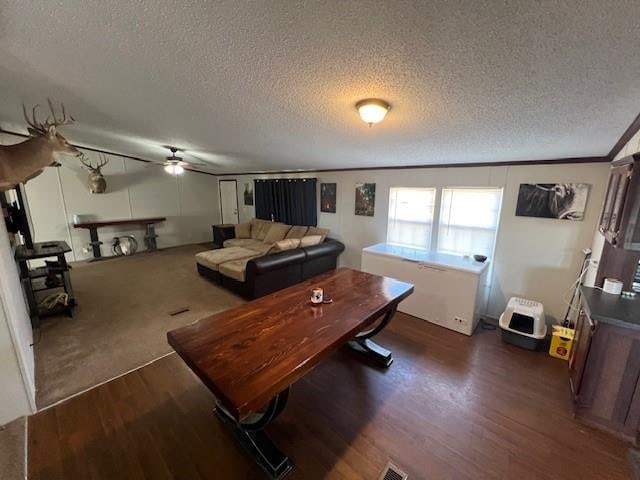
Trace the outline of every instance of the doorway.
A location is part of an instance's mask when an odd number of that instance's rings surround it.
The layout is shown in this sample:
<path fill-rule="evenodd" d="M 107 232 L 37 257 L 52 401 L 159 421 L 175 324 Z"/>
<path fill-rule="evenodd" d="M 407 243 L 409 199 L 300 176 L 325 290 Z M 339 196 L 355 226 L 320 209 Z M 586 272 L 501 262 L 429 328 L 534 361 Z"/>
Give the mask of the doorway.
<path fill-rule="evenodd" d="M 238 224 L 239 222 L 238 208 L 237 185 L 236 180 L 219 180 L 221 218 L 221 222 L 224 224 Z"/>

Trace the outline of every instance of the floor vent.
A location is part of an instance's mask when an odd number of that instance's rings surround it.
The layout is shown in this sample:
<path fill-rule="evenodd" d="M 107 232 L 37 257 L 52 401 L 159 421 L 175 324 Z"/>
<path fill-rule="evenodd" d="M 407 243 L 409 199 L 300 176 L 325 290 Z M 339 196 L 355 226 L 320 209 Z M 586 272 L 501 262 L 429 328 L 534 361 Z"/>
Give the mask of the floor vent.
<path fill-rule="evenodd" d="M 401 470 L 395 465 L 389 462 L 384 469 L 379 478 L 379 480 L 406 480 L 409 476 Z"/>

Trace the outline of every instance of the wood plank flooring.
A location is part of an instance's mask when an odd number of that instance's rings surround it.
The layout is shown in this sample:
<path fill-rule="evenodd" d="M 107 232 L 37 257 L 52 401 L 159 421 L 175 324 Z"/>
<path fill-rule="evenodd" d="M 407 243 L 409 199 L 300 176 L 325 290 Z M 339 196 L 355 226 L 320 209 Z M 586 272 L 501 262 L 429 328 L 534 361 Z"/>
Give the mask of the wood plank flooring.
<path fill-rule="evenodd" d="M 572 417 L 566 366 L 562 361 L 502 344 L 497 331 L 482 331 L 470 338 L 399 313 L 376 341 L 393 351 L 395 362 L 386 372 L 363 363 L 356 354 L 341 350 L 293 386 L 286 410 L 268 429 L 273 439 L 295 463 L 290 479 L 376 479 L 389 458 L 410 474 L 410 479 L 627 479 L 626 444 L 578 423 Z M 29 421 L 29 479 L 260 479 L 262 474 L 213 415 L 214 398 L 175 354 L 30 417 Z"/>

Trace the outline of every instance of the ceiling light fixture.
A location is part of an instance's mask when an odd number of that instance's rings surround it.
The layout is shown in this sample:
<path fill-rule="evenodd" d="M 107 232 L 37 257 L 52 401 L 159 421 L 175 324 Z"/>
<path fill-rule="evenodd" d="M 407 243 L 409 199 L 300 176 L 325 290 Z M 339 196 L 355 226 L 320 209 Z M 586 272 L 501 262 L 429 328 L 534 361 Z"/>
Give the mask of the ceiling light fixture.
<path fill-rule="evenodd" d="M 168 173 L 172 175 L 179 175 L 183 173 L 184 172 L 184 168 L 180 165 L 174 164 L 167 164 L 169 165 L 165 165 L 164 170 Z"/>
<path fill-rule="evenodd" d="M 367 123 L 370 127 L 374 124 L 381 122 L 385 117 L 391 107 L 389 103 L 380 99 L 370 98 L 358 101 L 355 105 L 363 121 Z"/>

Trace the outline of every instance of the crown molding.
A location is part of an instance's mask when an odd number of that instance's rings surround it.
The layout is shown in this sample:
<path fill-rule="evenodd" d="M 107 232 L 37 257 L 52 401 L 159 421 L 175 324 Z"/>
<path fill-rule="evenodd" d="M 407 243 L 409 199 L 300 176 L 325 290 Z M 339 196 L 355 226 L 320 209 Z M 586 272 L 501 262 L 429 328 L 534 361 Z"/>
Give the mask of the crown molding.
<path fill-rule="evenodd" d="M 515 166 L 538 165 L 562 164 L 601 163 L 610 162 L 609 156 L 591 156 L 589 157 L 576 157 L 515 161 L 491 162 L 459 163 L 446 163 L 414 165 L 385 166 L 369 167 L 357 167 L 347 168 L 325 169 L 290 170 L 272 171 L 254 171 L 234 173 L 219 173 L 216 175 L 222 177 L 229 176 L 254 175 L 294 174 L 317 173 L 358 171 L 387 170 L 423 169 L 444 168 L 494 167 L 499 166 Z"/>
<path fill-rule="evenodd" d="M 616 143 L 607 155 L 610 161 L 613 161 L 618 154 L 640 129 L 640 113 L 629 126 L 623 133 Z"/>
<path fill-rule="evenodd" d="M 70 144 L 79 149 L 110 155 L 117 156 L 136 161 L 158 165 L 163 166 L 160 163 L 134 156 L 115 152 L 77 144 Z M 26 138 L 30 138 L 30 135 L 7 130 L 0 127 L 0 133 Z M 185 170 L 196 173 L 208 175 L 217 176 L 215 173 L 198 170 L 189 167 L 185 167 Z"/>

